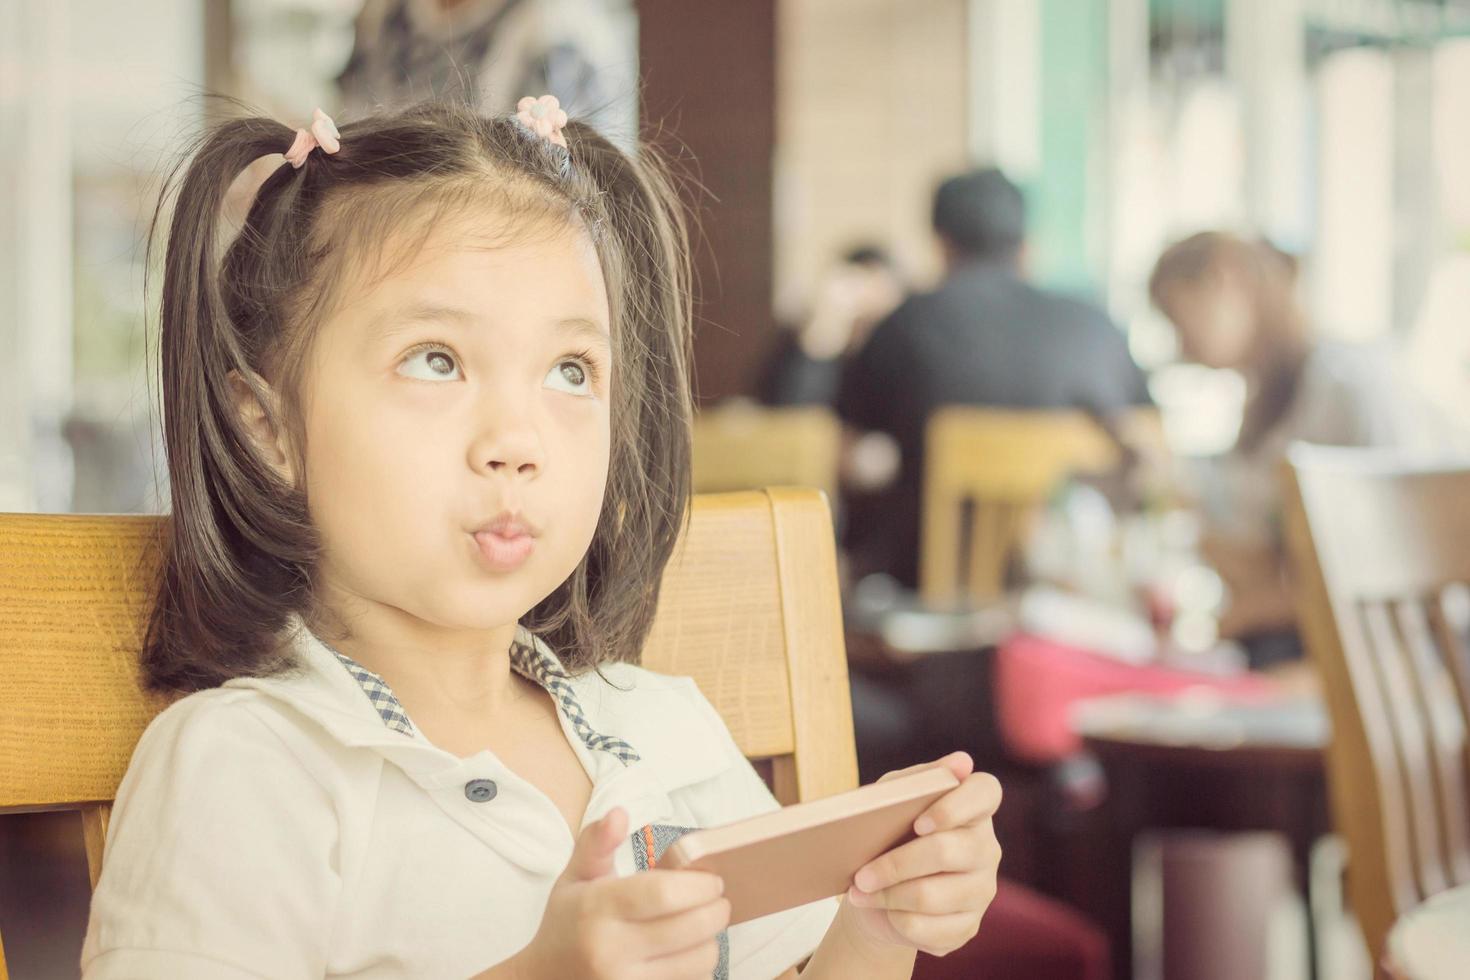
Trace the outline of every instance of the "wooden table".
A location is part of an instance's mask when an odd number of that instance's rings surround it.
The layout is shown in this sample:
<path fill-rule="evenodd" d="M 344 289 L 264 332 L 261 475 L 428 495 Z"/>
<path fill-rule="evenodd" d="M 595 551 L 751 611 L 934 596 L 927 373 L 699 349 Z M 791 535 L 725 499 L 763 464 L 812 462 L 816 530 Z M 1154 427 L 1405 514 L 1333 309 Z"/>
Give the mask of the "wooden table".
<path fill-rule="evenodd" d="M 1088 856 L 1093 863 L 1085 876 L 1089 893 L 1075 900 L 1107 930 L 1113 943 L 1116 979 L 1132 977 L 1131 885 L 1133 844 L 1140 833 L 1160 829 L 1201 829 L 1231 832 L 1268 830 L 1282 832 L 1291 844 L 1297 885 L 1310 904 L 1310 850 L 1329 827 L 1322 751 L 1328 735 L 1324 710 L 1314 698 L 1296 698 L 1248 707 L 1234 706 L 1216 700 L 1122 695 L 1084 703 L 1074 720 L 1087 748 L 1102 764 L 1109 787 L 1102 817 L 1102 841 Z M 1314 936 L 1307 937 L 1315 976 L 1316 958 Z"/>
<path fill-rule="evenodd" d="M 1459 980 L 1470 973 L 1470 886 L 1462 886 L 1438 894 L 1404 915 L 1391 929 L 1387 939 L 1387 961 L 1384 971 L 1396 980 Z"/>

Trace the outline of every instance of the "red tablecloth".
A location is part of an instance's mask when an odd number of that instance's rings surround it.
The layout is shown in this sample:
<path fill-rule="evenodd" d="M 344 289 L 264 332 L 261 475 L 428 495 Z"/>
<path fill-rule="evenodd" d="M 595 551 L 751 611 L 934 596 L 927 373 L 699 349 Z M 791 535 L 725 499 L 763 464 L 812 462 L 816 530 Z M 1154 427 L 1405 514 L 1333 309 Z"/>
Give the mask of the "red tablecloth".
<path fill-rule="evenodd" d="M 1024 761 L 1039 763 L 1054 762 L 1077 752 L 1081 741 L 1069 724 L 1069 711 L 1074 702 L 1101 696 L 1124 693 L 1169 694 L 1203 686 L 1230 696 L 1252 699 L 1269 696 L 1274 688 L 1269 680 L 1254 674 L 1224 677 L 1163 666 L 1136 666 L 1029 634 L 1017 634 L 999 646 L 995 667 L 995 695 L 998 726 L 1010 752 Z"/>

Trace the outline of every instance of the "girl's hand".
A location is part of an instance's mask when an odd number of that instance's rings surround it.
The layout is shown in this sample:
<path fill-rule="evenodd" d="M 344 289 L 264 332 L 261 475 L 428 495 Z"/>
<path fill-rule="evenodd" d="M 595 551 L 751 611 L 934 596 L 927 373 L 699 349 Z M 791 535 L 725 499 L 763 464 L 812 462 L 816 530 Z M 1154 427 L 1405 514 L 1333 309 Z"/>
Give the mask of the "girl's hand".
<path fill-rule="evenodd" d="M 595 980 L 679 980 L 710 977 L 718 962 L 717 934 L 728 926 L 731 905 L 723 896 L 723 879 L 705 872 L 654 869 L 627 877 L 612 877 L 613 855 L 627 837 L 627 814 L 619 807 L 582 831 L 567 867 L 551 891 L 540 929 L 530 944 L 515 957 L 507 976 L 552 980 L 573 977 Z"/>
<path fill-rule="evenodd" d="M 1003 797 L 999 782 L 987 773 L 973 773 L 973 761 L 967 753 L 957 752 L 933 762 L 886 774 L 878 782 L 936 765 L 947 765 L 962 783 L 939 799 L 914 821 L 918 837 L 874 859 L 856 873 L 842 909 L 857 934 L 879 946 L 907 946 L 939 957 L 965 944 L 977 933 L 982 916 L 995 896 L 1001 852 L 991 820 Z"/>

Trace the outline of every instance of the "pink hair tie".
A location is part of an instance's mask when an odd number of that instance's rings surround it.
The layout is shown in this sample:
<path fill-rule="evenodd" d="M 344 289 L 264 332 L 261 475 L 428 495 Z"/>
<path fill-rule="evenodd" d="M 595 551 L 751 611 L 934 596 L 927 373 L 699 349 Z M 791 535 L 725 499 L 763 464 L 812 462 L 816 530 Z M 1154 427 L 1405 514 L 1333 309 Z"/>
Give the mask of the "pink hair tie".
<path fill-rule="evenodd" d="M 312 149 L 319 147 L 327 154 L 335 154 L 340 148 L 340 136 L 334 121 L 318 107 L 314 112 L 310 130 L 298 129 L 292 145 L 284 154 L 286 160 L 295 168 L 300 168 L 305 162 Z"/>
<path fill-rule="evenodd" d="M 548 94 L 538 98 L 530 96 L 520 99 L 517 105 L 516 118 L 524 125 L 538 135 L 564 148 L 568 145 L 561 131 L 568 121 L 567 113 L 560 108 L 559 100 L 553 95 Z"/>

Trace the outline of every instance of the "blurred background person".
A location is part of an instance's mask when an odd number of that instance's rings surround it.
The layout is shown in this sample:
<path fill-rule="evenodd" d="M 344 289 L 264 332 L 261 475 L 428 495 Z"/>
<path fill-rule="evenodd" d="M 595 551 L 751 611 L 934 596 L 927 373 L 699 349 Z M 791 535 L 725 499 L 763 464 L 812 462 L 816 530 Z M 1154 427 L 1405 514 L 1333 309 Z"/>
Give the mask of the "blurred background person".
<path fill-rule="evenodd" d="M 1148 283 L 1152 300 L 1176 330 L 1182 358 L 1209 368 L 1235 370 L 1245 381 L 1245 398 L 1239 433 L 1231 450 L 1201 467 L 1200 500 L 1210 527 L 1202 545 L 1205 556 L 1224 578 L 1231 598 L 1221 623 L 1221 634 L 1242 642 L 1255 668 L 1301 657 L 1293 595 L 1288 587 L 1279 495 L 1279 467 L 1293 441 L 1335 446 L 1375 447 L 1421 453 L 1443 451 L 1453 445 L 1454 433 L 1407 379 L 1399 350 L 1391 342 L 1353 343 L 1317 338 L 1298 292 L 1298 260 L 1265 240 L 1251 240 L 1223 231 L 1203 231 L 1175 243 L 1160 255 Z"/>
<path fill-rule="evenodd" d="M 343 114 L 350 117 L 377 105 L 401 104 L 431 95 L 478 104 L 487 115 L 508 112 L 525 92 L 554 94 L 571 116 L 593 124 L 613 138 L 630 139 L 636 122 L 636 42 L 629 26 L 632 15 L 629 0 L 366 0 L 356 20 L 352 54 L 336 79 L 341 89 Z"/>
<path fill-rule="evenodd" d="M 938 407 L 953 404 L 1024 408 L 1081 408 L 1106 423 L 1131 406 L 1150 403 L 1145 376 L 1130 355 L 1124 337 L 1101 308 L 1030 284 L 1026 275 L 1026 204 L 1021 190 L 997 168 L 984 167 L 942 181 L 933 198 L 932 226 L 944 262 L 944 279 L 934 290 L 911 296 L 881 323 L 843 371 L 837 399 L 838 412 L 855 430 L 884 432 L 897 442 L 901 461 L 895 482 L 882 491 L 882 506 L 854 508 L 846 536 L 855 578 L 869 572 L 886 572 L 907 588 L 917 588 L 920 508 L 926 422 Z"/>
<path fill-rule="evenodd" d="M 479 106 L 487 115 L 514 111 L 516 101 L 528 91 L 555 95 L 571 116 L 592 123 L 619 145 L 629 146 L 637 128 L 637 32 L 631 0 L 364 0 L 351 21 L 345 60 L 319 96 L 324 108 L 339 119 L 348 120 L 377 108 L 408 104 L 429 95 Z M 224 210 L 233 224 L 240 225 L 256 191 L 278 162 L 266 156 L 242 173 L 228 195 Z M 265 89 L 249 93 L 254 100 L 270 104 L 281 97 Z M 278 113 L 291 111 L 281 104 Z"/>
<path fill-rule="evenodd" d="M 906 281 L 891 254 L 881 245 L 865 243 L 851 247 L 823 273 L 807 315 L 799 323 L 781 331 L 768 359 L 760 385 L 761 402 L 770 406 L 818 405 L 835 408 L 838 386 L 846 360 L 865 344 L 874 327 L 900 303 L 907 290 Z"/>

